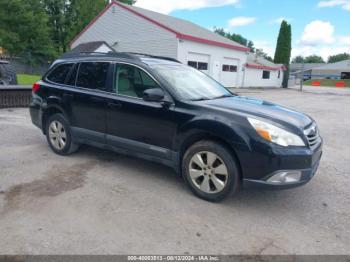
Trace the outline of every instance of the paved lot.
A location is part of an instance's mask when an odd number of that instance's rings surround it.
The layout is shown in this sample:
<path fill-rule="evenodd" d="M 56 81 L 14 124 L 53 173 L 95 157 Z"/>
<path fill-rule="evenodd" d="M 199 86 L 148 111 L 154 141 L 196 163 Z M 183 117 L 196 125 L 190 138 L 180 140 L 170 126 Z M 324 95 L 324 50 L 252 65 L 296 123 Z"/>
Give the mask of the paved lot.
<path fill-rule="evenodd" d="M 0 254 L 9 254 L 189 254 L 350 254 L 350 192 L 349 188 L 350 152 L 350 91 L 339 93 L 336 88 L 326 92 L 314 92 L 312 88 L 303 94 L 293 90 L 238 90 L 242 94 L 262 98 L 301 110 L 311 115 L 317 120 L 325 140 L 324 157 L 317 175 L 308 185 L 297 189 L 285 191 L 244 191 L 220 204 L 207 203 L 193 196 L 171 169 L 159 165 L 84 146 L 77 154 L 70 157 L 60 157 L 51 152 L 39 130 L 32 126 L 27 109 L 0 110 Z"/>

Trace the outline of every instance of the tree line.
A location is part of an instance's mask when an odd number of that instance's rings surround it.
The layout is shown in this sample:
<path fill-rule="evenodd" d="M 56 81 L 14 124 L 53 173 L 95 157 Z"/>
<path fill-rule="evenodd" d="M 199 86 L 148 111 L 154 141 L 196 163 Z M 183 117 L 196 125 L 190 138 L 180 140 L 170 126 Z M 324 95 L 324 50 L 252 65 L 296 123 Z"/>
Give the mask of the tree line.
<path fill-rule="evenodd" d="M 326 63 L 326 61 L 320 56 L 314 55 L 309 56 L 305 57 L 301 56 L 296 56 L 292 61 L 292 63 Z M 349 59 L 350 59 L 350 54 L 346 53 L 340 53 L 342 54 L 333 55 L 328 57 L 327 63 L 334 63 Z"/>
<path fill-rule="evenodd" d="M 70 43 L 79 32 L 109 4 L 109 0 L 10 0 L 0 0 L 0 46 L 11 56 L 18 56 L 24 58 L 32 63 L 49 61 L 55 58 L 62 53 L 67 51 Z M 117 0 L 127 4 L 133 4 L 135 0 Z"/>

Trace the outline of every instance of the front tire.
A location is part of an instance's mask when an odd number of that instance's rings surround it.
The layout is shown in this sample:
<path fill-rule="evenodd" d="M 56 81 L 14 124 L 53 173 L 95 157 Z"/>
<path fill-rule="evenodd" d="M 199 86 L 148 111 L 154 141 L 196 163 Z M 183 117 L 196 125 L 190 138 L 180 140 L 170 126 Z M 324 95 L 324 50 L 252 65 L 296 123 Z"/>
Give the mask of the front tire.
<path fill-rule="evenodd" d="M 56 154 L 63 155 L 69 155 L 77 151 L 79 147 L 76 143 L 73 142 L 71 134 L 70 127 L 68 122 L 62 114 L 54 114 L 48 118 L 46 125 L 46 135 L 48 143 L 50 147 Z"/>
<path fill-rule="evenodd" d="M 235 160 L 230 151 L 224 146 L 218 143 L 211 141 L 200 141 L 190 147 L 184 155 L 182 163 L 182 174 L 187 184 L 195 195 L 207 201 L 216 202 L 220 201 L 237 191 L 239 184 L 239 171 Z"/>

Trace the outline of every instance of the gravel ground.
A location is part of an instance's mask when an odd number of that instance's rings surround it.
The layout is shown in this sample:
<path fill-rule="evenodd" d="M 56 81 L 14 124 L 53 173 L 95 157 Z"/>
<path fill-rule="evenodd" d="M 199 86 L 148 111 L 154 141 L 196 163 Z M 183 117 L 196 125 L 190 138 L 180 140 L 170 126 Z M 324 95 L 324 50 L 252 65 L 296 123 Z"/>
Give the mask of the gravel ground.
<path fill-rule="evenodd" d="M 285 191 L 265 191 L 245 190 L 219 204 L 209 203 L 194 197 L 172 170 L 156 164 L 89 147 L 82 147 L 79 152 L 69 157 L 61 157 L 51 152 L 39 130 L 31 124 L 27 109 L 4 109 L 0 111 L 0 254 L 233 254 L 350 254 L 350 192 L 349 188 L 350 152 L 350 92 L 333 89 L 324 92 L 309 88 L 304 94 L 294 90 L 237 90 L 240 94 L 261 98 L 303 111 L 315 118 L 318 123 L 325 141 L 323 158 L 318 173 L 310 183 L 303 187 Z"/>

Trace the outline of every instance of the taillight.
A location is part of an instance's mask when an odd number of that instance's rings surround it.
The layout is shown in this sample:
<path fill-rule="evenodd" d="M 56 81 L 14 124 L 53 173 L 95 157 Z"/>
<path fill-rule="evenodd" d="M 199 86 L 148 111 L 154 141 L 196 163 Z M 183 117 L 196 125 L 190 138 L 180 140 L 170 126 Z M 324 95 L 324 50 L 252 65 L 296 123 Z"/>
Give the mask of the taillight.
<path fill-rule="evenodd" d="M 40 88 L 40 87 L 39 83 L 34 83 L 32 87 L 32 90 L 35 94 Z"/>

